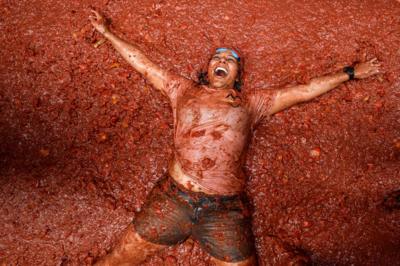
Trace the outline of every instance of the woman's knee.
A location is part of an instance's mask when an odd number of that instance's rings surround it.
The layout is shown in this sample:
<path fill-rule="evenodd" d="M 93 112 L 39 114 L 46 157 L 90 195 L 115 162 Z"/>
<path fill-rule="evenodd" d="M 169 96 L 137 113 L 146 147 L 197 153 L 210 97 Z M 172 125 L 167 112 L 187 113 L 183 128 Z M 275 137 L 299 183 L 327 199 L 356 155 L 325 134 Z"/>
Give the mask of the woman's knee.
<path fill-rule="evenodd" d="M 146 240 L 139 235 L 131 223 L 125 230 L 122 237 L 114 248 L 111 252 L 96 263 L 97 266 L 128 265 L 138 265 L 145 260 L 149 256 L 162 249 L 167 246 L 152 243 Z"/>

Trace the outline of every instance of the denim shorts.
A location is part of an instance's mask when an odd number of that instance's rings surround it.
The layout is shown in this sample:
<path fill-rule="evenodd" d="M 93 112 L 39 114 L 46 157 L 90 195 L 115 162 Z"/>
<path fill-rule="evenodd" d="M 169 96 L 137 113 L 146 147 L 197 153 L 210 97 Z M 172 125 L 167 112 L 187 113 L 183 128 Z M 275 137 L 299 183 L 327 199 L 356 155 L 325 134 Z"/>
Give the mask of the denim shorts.
<path fill-rule="evenodd" d="M 200 244 L 200 246 L 214 258 L 227 262 L 237 262 L 245 260 L 254 254 L 254 243 L 251 228 L 251 219 L 247 201 L 245 195 L 223 196 L 210 195 L 203 193 L 190 191 L 174 181 L 171 177 L 166 177 L 157 184 L 152 191 L 145 205 L 133 221 L 134 228 L 142 238 L 150 242 L 163 245 L 174 245 L 182 242 L 191 237 Z"/>

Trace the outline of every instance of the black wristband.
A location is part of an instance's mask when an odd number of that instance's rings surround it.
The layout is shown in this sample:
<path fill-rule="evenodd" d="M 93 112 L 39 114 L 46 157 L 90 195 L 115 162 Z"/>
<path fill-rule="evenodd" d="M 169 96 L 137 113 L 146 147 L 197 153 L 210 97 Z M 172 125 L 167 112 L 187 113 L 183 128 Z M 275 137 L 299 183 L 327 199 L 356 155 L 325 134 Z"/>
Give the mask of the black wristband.
<path fill-rule="evenodd" d="M 355 78 L 355 74 L 354 67 L 352 67 L 348 66 L 349 67 L 345 67 L 343 70 L 344 73 L 348 74 L 349 78 L 349 80 L 353 80 Z"/>

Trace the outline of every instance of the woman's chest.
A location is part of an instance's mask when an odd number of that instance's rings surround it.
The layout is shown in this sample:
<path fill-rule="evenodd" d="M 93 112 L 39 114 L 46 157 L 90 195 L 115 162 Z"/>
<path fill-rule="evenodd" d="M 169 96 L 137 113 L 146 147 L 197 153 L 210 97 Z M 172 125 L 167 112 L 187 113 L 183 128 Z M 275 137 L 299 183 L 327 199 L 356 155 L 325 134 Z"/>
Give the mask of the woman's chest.
<path fill-rule="evenodd" d="M 222 91 L 223 92 L 207 93 L 193 93 L 186 95 L 178 105 L 177 112 L 177 117 L 179 124 L 183 125 L 186 127 L 194 127 L 204 125 L 217 123 L 218 124 L 223 124 L 232 128 L 242 128 L 248 126 L 249 118 L 249 114 L 241 96 L 234 92 Z"/>

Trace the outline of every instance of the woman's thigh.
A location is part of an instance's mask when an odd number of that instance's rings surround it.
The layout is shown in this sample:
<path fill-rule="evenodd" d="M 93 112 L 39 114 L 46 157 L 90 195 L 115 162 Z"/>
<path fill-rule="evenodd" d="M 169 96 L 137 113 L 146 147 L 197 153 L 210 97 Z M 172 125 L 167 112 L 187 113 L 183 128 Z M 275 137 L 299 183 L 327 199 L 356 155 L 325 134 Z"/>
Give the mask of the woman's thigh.
<path fill-rule="evenodd" d="M 168 188 L 169 184 L 166 180 L 162 180 L 152 191 L 145 205 L 132 222 L 137 233 L 144 239 L 155 244 L 168 245 L 173 245 L 182 242 L 190 236 L 192 228 L 191 211 L 189 206 L 177 198 Z"/>

